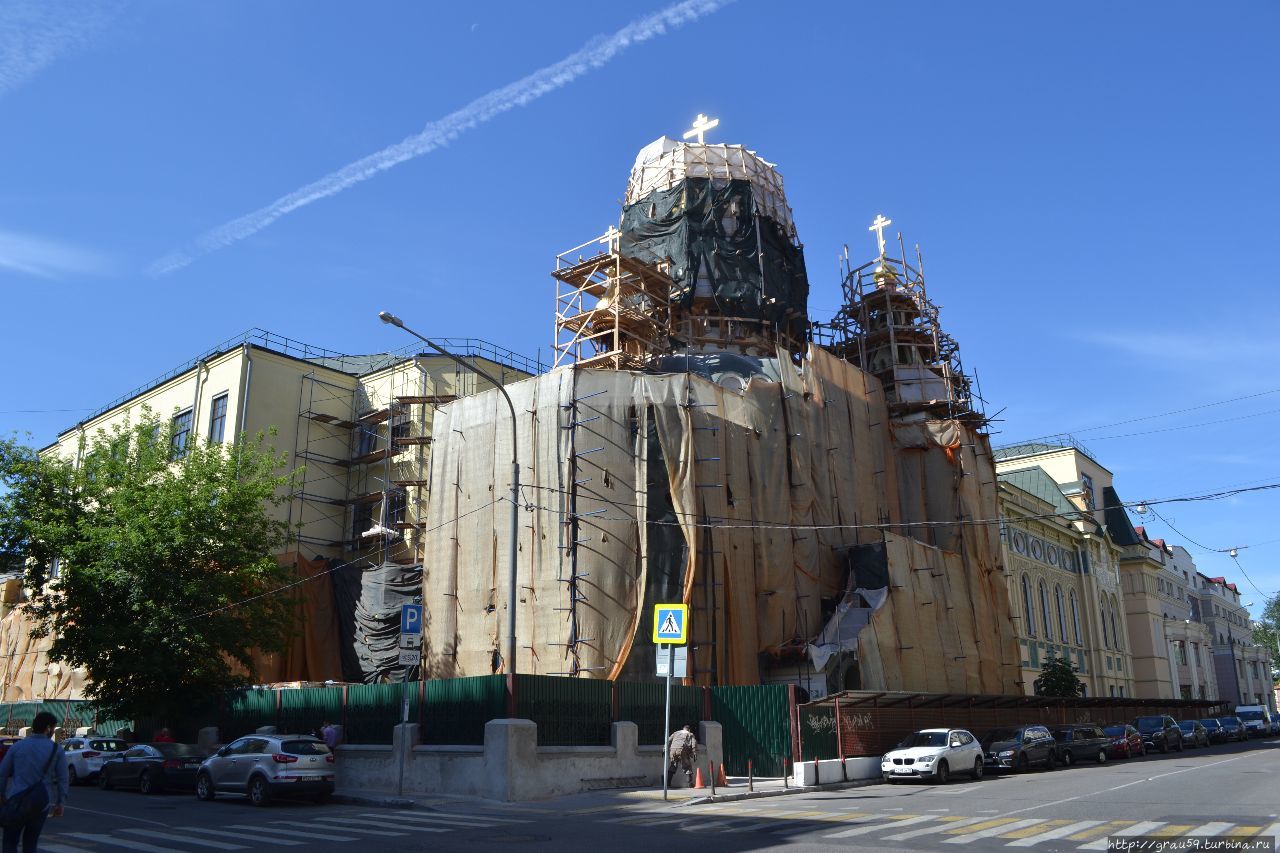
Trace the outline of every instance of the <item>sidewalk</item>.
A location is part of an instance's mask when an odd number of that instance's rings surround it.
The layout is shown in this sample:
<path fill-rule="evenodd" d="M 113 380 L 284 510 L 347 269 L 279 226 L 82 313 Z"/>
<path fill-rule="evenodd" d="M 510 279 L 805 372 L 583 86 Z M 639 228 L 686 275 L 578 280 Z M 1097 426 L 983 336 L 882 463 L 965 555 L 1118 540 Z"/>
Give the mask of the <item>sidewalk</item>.
<path fill-rule="evenodd" d="M 552 798 L 545 800 L 513 803 L 456 795 L 407 794 L 399 797 L 392 791 L 338 789 L 332 797 L 336 801 L 392 808 L 415 808 L 438 809 L 466 804 L 510 811 L 555 812 L 570 814 L 583 814 L 613 810 L 630 806 L 689 807 L 711 802 L 722 802 L 860 787 L 880 780 L 836 783 L 803 787 L 785 784 L 782 778 L 756 779 L 749 787 L 747 777 L 728 777 L 729 786 L 716 786 L 714 795 L 710 787 L 700 789 L 674 788 L 669 790 L 669 799 L 664 803 L 661 787 L 606 789 Z"/>

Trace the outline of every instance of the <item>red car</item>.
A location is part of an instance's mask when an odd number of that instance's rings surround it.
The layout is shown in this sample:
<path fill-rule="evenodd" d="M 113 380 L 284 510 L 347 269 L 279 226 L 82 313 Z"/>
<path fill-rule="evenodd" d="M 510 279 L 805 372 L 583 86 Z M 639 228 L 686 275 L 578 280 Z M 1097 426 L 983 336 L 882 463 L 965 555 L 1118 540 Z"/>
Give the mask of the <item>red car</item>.
<path fill-rule="evenodd" d="M 0 759 L 2 759 L 12 745 L 18 742 L 21 738 L 13 737 L 0 737 Z"/>
<path fill-rule="evenodd" d="M 1140 733 L 1132 725 L 1120 723 L 1104 727 L 1103 731 L 1110 739 L 1110 744 L 1108 748 L 1108 756 L 1114 758 L 1127 758 L 1145 755 L 1145 747 Z"/>

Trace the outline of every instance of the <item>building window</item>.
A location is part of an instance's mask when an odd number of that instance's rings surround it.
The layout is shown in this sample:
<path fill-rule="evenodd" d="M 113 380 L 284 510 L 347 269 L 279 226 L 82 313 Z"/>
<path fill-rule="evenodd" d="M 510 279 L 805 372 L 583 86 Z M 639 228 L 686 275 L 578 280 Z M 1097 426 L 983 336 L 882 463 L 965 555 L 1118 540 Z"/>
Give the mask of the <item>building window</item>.
<path fill-rule="evenodd" d="M 358 548 L 364 541 L 363 534 L 372 527 L 372 515 L 373 503 L 368 501 L 364 501 L 353 506 L 353 518 L 351 536 Z"/>
<path fill-rule="evenodd" d="M 1069 642 L 1066 624 L 1064 602 L 1062 590 L 1060 586 L 1055 586 L 1054 596 L 1059 630 L 1059 639 L 1064 643 Z"/>
<path fill-rule="evenodd" d="M 384 526 L 394 529 L 396 524 L 405 521 L 406 497 L 405 491 L 397 489 L 387 493 Z"/>
<path fill-rule="evenodd" d="M 224 441 L 228 404 L 228 394 L 224 393 L 214 398 L 212 402 L 209 425 L 209 443 L 220 443 Z"/>
<path fill-rule="evenodd" d="M 1112 698 L 1116 698 L 1116 689 L 1115 685 L 1109 685 L 1109 694 Z"/>
<path fill-rule="evenodd" d="M 1079 610 L 1078 604 L 1074 590 L 1069 593 L 1069 598 L 1075 641 L 1077 645 L 1083 645 Z"/>
<path fill-rule="evenodd" d="M 1024 615 L 1026 623 L 1025 627 L 1027 635 L 1032 637 L 1036 636 L 1034 609 L 1030 584 L 1026 575 L 1023 575 L 1021 580 Z"/>
<path fill-rule="evenodd" d="M 378 434 L 376 426 L 362 425 L 358 427 L 356 435 L 356 457 L 362 457 L 372 453 L 377 449 L 378 438 Z"/>
<path fill-rule="evenodd" d="M 1188 660 L 1185 641 L 1175 641 L 1175 645 L 1177 650 L 1178 665 L 1185 666 L 1188 664 Z M 1190 695 L 1184 698 L 1191 698 Z"/>
<path fill-rule="evenodd" d="M 1039 584 L 1039 594 L 1041 610 L 1041 617 L 1045 638 L 1051 640 L 1053 639 L 1052 624 L 1050 614 L 1050 606 L 1048 590 L 1043 580 Z"/>
<path fill-rule="evenodd" d="M 173 429 L 171 438 L 170 459 L 181 459 L 187 454 L 191 431 L 193 414 L 190 409 L 174 416 L 172 420 Z"/>
<path fill-rule="evenodd" d="M 50 579 L 58 579 L 61 575 L 62 571 L 62 562 L 60 558 L 53 558 L 51 563 L 49 575 Z"/>
<path fill-rule="evenodd" d="M 1088 474 L 1081 473 L 1081 483 L 1084 501 L 1087 509 L 1092 510 L 1096 508 L 1094 486 L 1092 479 Z"/>
<path fill-rule="evenodd" d="M 1111 605 L 1110 617 L 1113 642 L 1116 649 L 1122 649 L 1120 641 L 1116 619 L 1117 604 L 1113 601 Z"/>
<path fill-rule="evenodd" d="M 1103 637 L 1104 647 L 1109 648 L 1111 646 L 1108 635 L 1106 612 L 1106 604 L 1105 599 L 1100 599 L 1100 624 Z"/>

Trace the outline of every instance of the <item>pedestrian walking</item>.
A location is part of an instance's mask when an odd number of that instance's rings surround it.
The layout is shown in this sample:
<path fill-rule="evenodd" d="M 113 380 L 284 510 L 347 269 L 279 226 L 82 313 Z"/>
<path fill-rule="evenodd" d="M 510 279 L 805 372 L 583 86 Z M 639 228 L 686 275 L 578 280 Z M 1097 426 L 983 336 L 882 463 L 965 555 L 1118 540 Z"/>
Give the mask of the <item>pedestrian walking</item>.
<path fill-rule="evenodd" d="M 692 788 L 694 783 L 694 766 L 697 756 L 697 740 L 690 725 L 685 725 L 670 736 L 667 746 L 668 761 L 667 782 L 669 787 L 675 772 L 679 769 L 684 771 L 688 787 Z"/>
<path fill-rule="evenodd" d="M 320 732 L 322 739 L 331 751 L 336 748 L 338 737 L 338 732 L 331 722 L 325 721 L 322 725 Z"/>
<path fill-rule="evenodd" d="M 173 743 L 174 739 L 168 728 L 162 728 L 154 734 L 153 742 L 158 743 Z"/>
<path fill-rule="evenodd" d="M 67 760 L 62 748 L 50 738 L 56 719 L 52 713 L 42 712 L 35 715 L 29 736 L 11 746 L 0 763 L 0 789 L 10 809 L 0 806 L 0 814 L 21 804 L 21 815 L 5 815 L 2 847 L 3 853 L 17 853 L 21 842 L 23 853 L 36 853 L 39 836 L 48 817 L 62 817 L 69 788 Z"/>

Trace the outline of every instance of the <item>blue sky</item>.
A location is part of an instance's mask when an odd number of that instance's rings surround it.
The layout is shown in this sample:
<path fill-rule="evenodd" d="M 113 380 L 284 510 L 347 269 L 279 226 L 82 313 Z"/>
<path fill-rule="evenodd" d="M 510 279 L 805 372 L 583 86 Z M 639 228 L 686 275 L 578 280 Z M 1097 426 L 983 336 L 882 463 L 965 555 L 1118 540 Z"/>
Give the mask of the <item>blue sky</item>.
<path fill-rule="evenodd" d="M 835 258 L 846 241 L 859 257 L 874 251 L 867 225 L 881 211 L 924 249 L 931 291 L 993 411 L 1001 411 L 996 442 L 1076 430 L 1131 500 L 1211 492 L 1227 486 L 1280 482 L 1273 426 L 1280 411 L 1277 339 L 1280 186 L 1275 3 L 797 3 L 703 0 L 686 23 L 659 32 L 642 21 L 671 9 L 662 3 L 409 3 L 10 0 L 0 10 L 0 278 L 7 321 L 0 342 L 0 431 L 27 431 L 40 444 L 93 408 L 234 334 L 256 326 L 341 351 L 378 351 L 407 343 L 375 317 L 385 307 L 429 335 L 484 337 L 533 356 L 551 346 L 554 253 L 587 240 L 615 221 L 635 150 L 662 134 L 676 136 L 699 111 L 722 118 L 711 140 L 746 144 L 780 165 L 813 282 L 810 315 L 825 319 L 840 302 Z M 233 242 L 207 236 L 299 189 L 417 133 L 442 135 L 440 120 L 585 48 L 587 56 L 525 102 L 466 125 L 446 144 L 304 206 Z M 1161 508 L 1176 529 L 1213 549 L 1244 545 L 1239 563 L 1266 593 L 1280 588 L 1280 490 Z M 1248 600 L 1262 601 L 1229 558 L 1188 544 L 1203 571 L 1235 578 Z M 1112 429 L 1088 428 L 1270 390 L 1278 393 Z M 608 38 L 631 23 L 649 37 L 619 49 Z M 1188 541 L 1156 520 L 1149 529 L 1177 543 Z"/>

